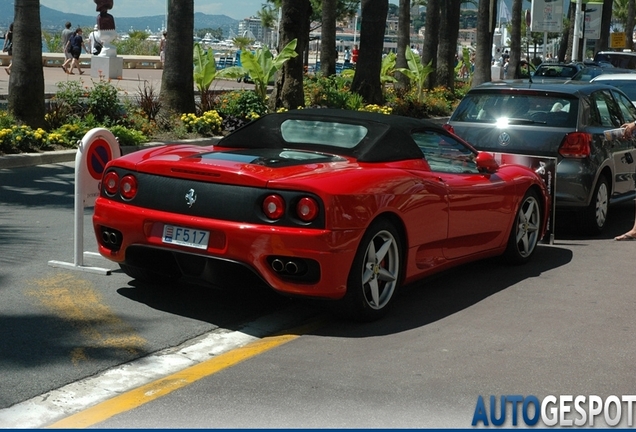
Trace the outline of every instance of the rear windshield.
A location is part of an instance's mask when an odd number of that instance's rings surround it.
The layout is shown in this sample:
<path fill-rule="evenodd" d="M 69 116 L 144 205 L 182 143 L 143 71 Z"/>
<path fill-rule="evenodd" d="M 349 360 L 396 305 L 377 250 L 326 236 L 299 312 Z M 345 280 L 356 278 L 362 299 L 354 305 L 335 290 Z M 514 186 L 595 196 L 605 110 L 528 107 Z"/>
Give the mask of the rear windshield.
<path fill-rule="evenodd" d="M 614 67 L 619 68 L 632 69 L 636 69 L 636 55 L 633 53 L 624 53 L 617 52 L 613 53 L 597 53 L 594 58 L 594 61 L 599 62 L 607 62 L 611 63 Z"/>
<path fill-rule="evenodd" d="M 535 124 L 553 127 L 565 127 L 572 128 L 576 127 L 578 108 L 578 98 L 565 95 L 530 94 L 506 93 L 486 93 L 477 92 L 466 95 L 453 114 L 451 120 L 459 122 L 496 123 L 503 120 L 511 124 Z"/>
<path fill-rule="evenodd" d="M 322 121 L 298 120 L 291 119 L 284 121 L 281 125 L 281 133 L 284 140 L 289 143 L 299 143 L 336 146 L 349 149 L 355 147 L 367 134 L 368 130 L 363 126 L 359 125 Z"/>

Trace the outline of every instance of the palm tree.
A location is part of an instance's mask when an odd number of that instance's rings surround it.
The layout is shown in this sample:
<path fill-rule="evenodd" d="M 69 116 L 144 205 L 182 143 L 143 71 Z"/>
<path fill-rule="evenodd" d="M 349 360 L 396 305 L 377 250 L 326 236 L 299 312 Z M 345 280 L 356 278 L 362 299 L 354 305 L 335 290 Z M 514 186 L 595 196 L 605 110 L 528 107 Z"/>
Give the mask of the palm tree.
<path fill-rule="evenodd" d="M 455 77 L 455 56 L 457 53 L 457 44 L 459 32 L 461 0 L 447 0 L 441 2 L 440 7 L 441 16 L 440 29 L 440 35 L 438 51 L 437 71 L 436 78 L 438 85 L 442 85 L 452 90 L 454 89 Z"/>
<path fill-rule="evenodd" d="M 633 34 L 635 17 L 636 11 L 636 7 L 635 0 L 628 0 L 628 7 L 626 20 L 625 25 L 625 31 L 627 38 L 627 44 L 626 48 L 633 49 Z"/>
<path fill-rule="evenodd" d="M 410 45 L 410 12 L 411 4 L 410 0 L 400 0 L 399 5 L 398 30 L 397 39 L 397 47 L 396 68 L 407 68 L 408 66 L 406 58 L 406 49 L 408 49 Z M 406 75 L 398 72 L 396 75 L 397 82 L 395 84 L 396 89 L 407 89 L 409 85 L 410 81 Z"/>
<path fill-rule="evenodd" d="M 304 105 L 304 95 L 303 80 L 304 76 L 303 53 L 308 44 L 310 19 L 312 8 L 309 0 L 283 0 L 281 4 L 281 15 L 279 48 L 285 46 L 294 39 L 297 39 L 296 57 L 289 60 L 284 64 L 275 83 L 269 105 L 272 110 L 282 107 L 289 109 L 295 109 Z"/>
<path fill-rule="evenodd" d="M 388 0 L 362 0 L 361 7 L 360 51 L 355 73 L 351 88 L 351 91 L 360 94 L 367 103 L 381 105 L 384 101 L 380 76 L 384 38 L 388 8 Z"/>
<path fill-rule="evenodd" d="M 494 21 L 497 14 L 497 2 L 492 0 L 480 0 L 478 8 L 476 37 L 475 70 L 472 81 L 472 86 L 476 86 L 485 82 L 491 81 L 491 70 L 492 50 L 493 36 L 496 22 Z"/>
<path fill-rule="evenodd" d="M 520 57 L 521 51 L 522 10 L 522 0 L 513 0 L 511 16 L 512 18 L 511 24 L 510 47 L 510 53 L 509 62 L 505 78 L 508 79 L 519 78 L 520 74 L 519 64 L 521 59 Z"/>
<path fill-rule="evenodd" d="M 610 31 L 612 23 L 612 8 L 613 0 L 603 0 L 603 6 L 601 24 L 600 38 L 596 42 L 595 50 L 596 52 L 607 49 L 609 45 L 609 39 Z"/>
<path fill-rule="evenodd" d="M 165 64 L 162 77 L 160 95 L 162 111 L 172 114 L 190 113 L 195 112 L 193 66 L 193 49 L 191 49 L 194 26 L 194 0 L 169 1 L 168 12 L 168 26 Z"/>
<path fill-rule="evenodd" d="M 42 42 L 40 12 L 40 0 L 15 0 L 14 9 L 14 51 L 12 70 L 9 81 L 8 109 L 17 120 L 33 128 L 45 127 L 44 76 L 42 65 Z"/>
<path fill-rule="evenodd" d="M 428 0 L 426 19 L 425 32 L 422 51 L 422 64 L 427 65 L 430 63 L 434 70 L 437 68 L 437 54 L 439 39 L 440 13 L 440 2 L 446 0 Z M 427 86 L 430 90 L 435 84 L 434 73 L 427 76 Z"/>
<path fill-rule="evenodd" d="M 336 47 L 336 14 L 337 0 L 324 0 L 322 3 L 322 16 L 321 39 L 320 67 L 322 75 L 327 76 L 335 75 L 336 71 L 337 54 Z"/>

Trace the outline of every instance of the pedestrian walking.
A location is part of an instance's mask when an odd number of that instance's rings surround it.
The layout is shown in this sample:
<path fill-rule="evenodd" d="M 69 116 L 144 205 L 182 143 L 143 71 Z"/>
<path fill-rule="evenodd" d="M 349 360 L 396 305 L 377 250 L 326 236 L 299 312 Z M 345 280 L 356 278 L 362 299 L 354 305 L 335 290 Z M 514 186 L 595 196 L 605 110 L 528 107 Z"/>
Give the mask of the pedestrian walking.
<path fill-rule="evenodd" d="M 81 70 L 79 59 L 83 48 L 86 53 L 89 53 L 84 42 L 83 36 L 83 32 L 81 28 L 77 28 L 73 36 L 72 36 L 67 44 L 67 48 L 72 56 L 72 62 L 70 68 L 66 70 L 68 74 L 74 75 L 73 70 L 76 67 L 80 75 L 84 74 L 84 71 Z"/>
<path fill-rule="evenodd" d="M 72 25 L 70 21 L 65 23 L 65 28 L 62 32 L 61 38 L 62 48 L 65 56 L 65 60 L 62 65 L 62 69 L 68 74 L 68 68 L 71 63 L 73 58 L 70 52 L 67 48 L 69 40 L 73 36 L 74 32 L 71 28 Z"/>
<path fill-rule="evenodd" d="M 352 55 L 352 61 L 355 65 L 358 61 L 358 57 L 359 51 L 357 43 L 353 48 L 351 53 Z"/>
<path fill-rule="evenodd" d="M 630 230 L 623 234 L 616 237 L 615 238 L 616 241 L 629 241 L 636 240 L 636 215 L 635 217 L 634 226 Z M 621 125 L 625 130 L 624 134 L 625 138 L 629 138 L 633 136 L 636 130 L 636 122 L 631 122 Z"/>
<path fill-rule="evenodd" d="M 159 49 L 160 51 L 160 60 L 163 68 L 165 61 L 165 51 L 167 43 L 167 31 L 163 31 L 162 38 L 161 37 Z"/>
<path fill-rule="evenodd" d="M 13 23 L 11 23 L 8 30 L 5 34 L 4 41 L 3 51 L 7 53 L 11 58 L 13 50 L 12 44 L 13 46 Z M 12 63 L 12 57 L 9 64 L 7 68 L 5 68 L 6 73 L 10 75 L 11 71 Z"/>
<path fill-rule="evenodd" d="M 93 30 L 89 35 L 88 39 L 91 55 L 99 55 L 103 47 L 103 46 L 98 36 L 98 34 L 99 30 L 97 25 L 95 25 Z"/>

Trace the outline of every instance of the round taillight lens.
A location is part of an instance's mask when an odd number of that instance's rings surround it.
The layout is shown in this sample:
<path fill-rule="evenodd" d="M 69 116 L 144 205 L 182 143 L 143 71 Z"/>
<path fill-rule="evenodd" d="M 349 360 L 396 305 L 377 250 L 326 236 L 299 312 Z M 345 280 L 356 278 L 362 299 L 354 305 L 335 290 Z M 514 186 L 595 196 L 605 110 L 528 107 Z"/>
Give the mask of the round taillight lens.
<path fill-rule="evenodd" d="M 306 222 L 310 222 L 314 220 L 317 216 L 319 211 L 319 206 L 315 199 L 308 197 L 304 197 L 300 199 L 296 207 L 297 216 L 302 220 Z"/>
<path fill-rule="evenodd" d="M 280 219 L 284 215 L 285 211 L 285 203 L 283 198 L 279 195 L 269 195 L 264 199 L 262 207 L 263 211 L 268 218 L 275 220 Z"/>
<path fill-rule="evenodd" d="M 121 179 L 120 186 L 119 190 L 123 198 L 129 200 L 134 198 L 137 192 L 138 188 L 137 182 L 135 177 L 131 175 L 126 175 Z"/>
<path fill-rule="evenodd" d="M 104 177 L 102 182 L 104 190 L 110 195 L 114 195 L 117 192 L 119 183 L 119 178 L 118 174 L 114 171 L 109 171 Z"/>

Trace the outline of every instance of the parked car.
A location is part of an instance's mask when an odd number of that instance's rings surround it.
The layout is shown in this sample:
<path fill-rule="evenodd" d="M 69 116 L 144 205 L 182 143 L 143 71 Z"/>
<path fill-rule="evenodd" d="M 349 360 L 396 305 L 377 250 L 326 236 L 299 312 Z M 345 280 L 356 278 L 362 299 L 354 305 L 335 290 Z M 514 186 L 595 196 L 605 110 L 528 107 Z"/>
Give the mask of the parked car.
<path fill-rule="evenodd" d="M 578 81 L 589 82 L 594 78 L 601 75 L 619 74 L 623 74 L 627 73 L 632 74 L 636 74 L 636 69 L 626 69 L 613 67 L 601 66 L 589 66 L 583 68 L 575 75 L 570 79 L 573 81 Z"/>
<path fill-rule="evenodd" d="M 556 191 L 556 205 L 557 217 L 571 211 L 577 213 L 581 230 L 590 233 L 600 233 L 606 224 L 610 203 L 634 198 L 634 167 L 633 162 L 635 138 L 606 140 L 604 131 L 620 127 L 624 122 L 636 121 L 636 108 L 621 90 L 597 83 L 538 84 L 516 83 L 496 83 L 481 85 L 469 91 L 449 119 L 448 126 L 453 132 L 470 142 L 479 150 L 531 155 L 557 158 Z"/>
<path fill-rule="evenodd" d="M 554 63 L 544 62 L 539 65 L 533 75 L 533 81 L 537 82 L 541 80 L 550 80 L 554 79 L 559 80 L 566 80 L 571 78 L 584 68 L 583 64 L 577 63 Z"/>
<path fill-rule="evenodd" d="M 343 110 L 309 109 L 266 115 L 233 132 L 212 146 L 172 145 L 140 151 L 112 160 L 106 168 L 94 209 L 93 223 L 100 253 L 120 266 L 129 277 L 152 282 L 171 281 L 184 276 L 214 284 L 224 284 L 215 277 L 219 269 L 254 273 L 281 294 L 336 300 L 336 308 L 359 320 L 375 320 L 385 313 L 399 285 L 472 260 L 503 254 L 509 261 L 520 264 L 530 259 L 545 231 L 550 200 L 542 179 L 532 170 L 519 165 L 498 165 L 491 153 L 479 153 L 465 141 L 437 125 L 419 119 Z"/>
<path fill-rule="evenodd" d="M 632 102 L 636 105 L 636 70 L 632 73 L 614 74 L 602 75 L 595 77 L 591 81 L 610 85 L 620 89 L 629 97 Z"/>
<path fill-rule="evenodd" d="M 595 54 L 594 59 L 595 62 L 607 62 L 611 63 L 614 67 L 628 69 L 636 69 L 636 52 L 608 51 L 600 51 Z"/>

